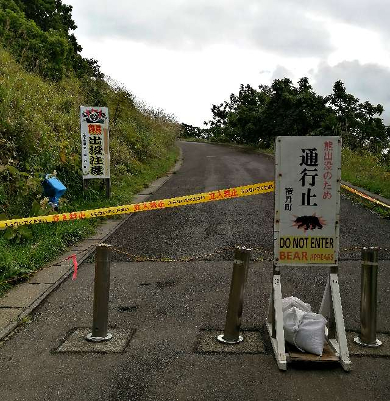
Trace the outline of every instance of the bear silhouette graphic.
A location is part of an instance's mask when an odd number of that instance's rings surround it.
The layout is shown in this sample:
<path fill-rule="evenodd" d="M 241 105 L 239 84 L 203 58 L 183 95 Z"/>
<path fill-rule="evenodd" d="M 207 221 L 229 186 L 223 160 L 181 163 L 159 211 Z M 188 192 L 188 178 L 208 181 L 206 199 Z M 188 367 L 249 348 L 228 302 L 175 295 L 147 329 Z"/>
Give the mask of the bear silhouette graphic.
<path fill-rule="evenodd" d="M 298 229 L 302 229 L 305 231 L 309 230 L 322 229 L 325 224 L 325 221 L 320 217 L 318 217 L 314 215 L 310 216 L 301 216 L 299 217 L 293 216 L 297 218 L 294 221 L 293 226 L 297 227 Z"/>

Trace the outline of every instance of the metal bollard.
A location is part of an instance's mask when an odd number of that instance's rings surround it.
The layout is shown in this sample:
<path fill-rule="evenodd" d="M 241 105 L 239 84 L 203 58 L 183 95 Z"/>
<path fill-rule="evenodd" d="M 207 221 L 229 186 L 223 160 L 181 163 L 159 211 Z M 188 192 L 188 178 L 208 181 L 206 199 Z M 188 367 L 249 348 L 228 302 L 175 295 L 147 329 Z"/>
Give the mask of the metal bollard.
<path fill-rule="evenodd" d="M 107 333 L 108 325 L 108 307 L 109 299 L 110 277 L 110 270 L 111 252 L 108 245 L 98 245 L 96 249 L 95 262 L 94 300 L 93 307 L 93 319 L 92 332 L 85 337 L 89 341 L 98 342 L 110 340 L 112 337 L 111 333 Z"/>
<path fill-rule="evenodd" d="M 377 284 L 378 262 L 378 248 L 362 248 L 362 255 L 361 280 L 361 308 L 360 312 L 361 326 L 361 333 L 360 337 L 355 337 L 354 342 L 360 345 L 368 347 L 377 347 L 383 344 L 376 337 L 377 302 Z"/>
<path fill-rule="evenodd" d="M 247 276 L 251 250 L 244 247 L 236 247 L 235 251 L 232 278 L 225 327 L 224 334 L 217 337 L 218 341 L 229 344 L 235 344 L 243 341 L 243 337 L 239 335 L 243 307 L 244 289 Z"/>

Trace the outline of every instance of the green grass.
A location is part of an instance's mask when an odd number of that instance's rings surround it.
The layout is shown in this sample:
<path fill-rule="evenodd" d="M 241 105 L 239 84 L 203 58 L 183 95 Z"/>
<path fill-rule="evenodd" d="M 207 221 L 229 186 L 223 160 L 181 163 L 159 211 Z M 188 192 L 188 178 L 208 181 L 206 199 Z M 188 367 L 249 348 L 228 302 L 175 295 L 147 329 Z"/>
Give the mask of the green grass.
<path fill-rule="evenodd" d="M 347 197 L 353 201 L 351 202 L 357 203 L 361 205 L 375 213 L 383 217 L 383 218 L 390 219 L 390 209 L 381 206 L 364 198 L 363 198 L 356 194 L 352 193 L 348 190 L 342 189 L 342 193 Z"/>
<path fill-rule="evenodd" d="M 380 195 L 390 200 L 390 166 L 386 165 L 379 157 L 365 151 L 354 152 L 349 149 L 345 148 L 342 153 L 342 179 L 352 184 L 368 190 L 373 193 Z"/>
<path fill-rule="evenodd" d="M 25 240 L 19 244 L 6 240 L 0 234 L 0 295 L 4 294 L 7 290 L 17 283 L 26 280 L 30 274 L 46 265 L 57 257 L 70 246 L 94 233 L 97 226 L 103 219 L 89 219 L 67 222 L 31 225 L 32 235 L 32 240 Z M 138 174 L 132 176 L 128 174 L 112 178 L 112 198 L 108 200 L 104 198 L 105 194 L 103 189 L 99 187 L 99 183 L 95 182 L 86 193 L 85 200 L 79 199 L 62 207 L 60 211 L 70 211 L 83 210 L 114 205 L 128 204 L 132 202 L 133 196 L 154 180 L 164 175 L 174 164 L 178 156 L 178 150 L 175 146 L 164 157 L 153 159 L 139 167 Z"/>

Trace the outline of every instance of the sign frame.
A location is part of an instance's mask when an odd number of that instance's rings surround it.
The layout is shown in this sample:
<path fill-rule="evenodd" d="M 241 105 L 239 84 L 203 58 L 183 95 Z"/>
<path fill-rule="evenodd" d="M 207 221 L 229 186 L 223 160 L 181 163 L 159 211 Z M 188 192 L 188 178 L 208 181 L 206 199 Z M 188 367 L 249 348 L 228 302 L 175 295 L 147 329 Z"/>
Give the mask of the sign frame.
<path fill-rule="evenodd" d="M 293 357 L 290 352 L 286 352 L 282 304 L 281 267 L 298 266 L 315 266 L 328 267 L 329 271 L 326 287 L 323 294 L 322 301 L 319 313 L 327 319 L 327 326 L 325 331 L 328 348 L 330 353 L 326 356 L 317 357 L 313 359 L 313 355 L 303 353 L 294 356 L 294 360 L 317 362 L 332 362 L 337 359 L 345 371 L 351 371 L 352 365 L 349 354 L 342 308 L 338 276 L 338 256 L 341 166 L 341 138 L 331 136 L 323 137 L 308 137 L 277 137 L 275 144 L 275 209 L 274 232 L 274 253 L 272 287 L 266 323 L 278 368 L 282 370 L 287 370 L 287 363 L 292 361 Z M 336 141 L 338 151 L 336 156 L 337 168 L 333 171 L 335 176 L 330 184 L 332 191 L 331 198 L 324 193 L 324 198 L 333 199 L 335 212 L 334 219 L 329 221 L 321 221 L 320 216 L 304 213 L 304 217 L 314 217 L 318 219 L 310 218 L 292 222 L 287 213 L 287 219 L 281 211 L 281 195 L 286 196 L 284 204 L 290 204 L 286 191 L 282 194 L 283 186 L 283 179 L 291 177 L 291 171 L 286 172 L 281 167 L 281 162 L 284 157 L 281 147 L 282 138 L 287 138 L 287 142 L 292 141 L 299 145 L 302 152 L 313 148 L 303 147 L 314 138 L 321 141 L 330 138 Z M 302 228 L 307 238 L 306 231 L 323 228 L 328 222 L 327 234 L 334 234 L 332 247 L 334 256 L 330 263 L 322 263 L 316 263 L 312 260 L 293 260 L 279 258 L 281 232 L 291 233 L 296 229 Z M 301 182 L 307 191 L 306 182 L 311 183 L 307 186 L 314 188 L 318 170 L 316 171 L 303 171 L 303 178 L 291 182 L 293 190 L 297 182 Z M 301 193 L 302 207 L 298 211 L 305 211 L 306 206 L 319 206 L 310 203 L 312 199 L 318 200 L 310 191 Z M 321 159 L 313 153 L 308 157 L 312 162 Z M 286 211 L 294 211 L 293 206 L 288 206 Z M 302 157 L 300 167 L 305 164 Z M 324 182 L 323 190 L 327 188 Z"/>
<path fill-rule="evenodd" d="M 276 266 L 337 266 L 339 255 L 339 224 L 340 202 L 341 164 L 341 138 L 337 136 L 282 136 L 275 139 L 275 205 L 274 228 L 274 262 Z"/>
<path fill-rule="evenodd" d="M 82 153 L 82 164 L 83 180 L 92 179 L 110 179 L 110 164 L 109 141 L 109 116 L 107 107 L 96 107 L 80 106 L 80 122 Z"/>

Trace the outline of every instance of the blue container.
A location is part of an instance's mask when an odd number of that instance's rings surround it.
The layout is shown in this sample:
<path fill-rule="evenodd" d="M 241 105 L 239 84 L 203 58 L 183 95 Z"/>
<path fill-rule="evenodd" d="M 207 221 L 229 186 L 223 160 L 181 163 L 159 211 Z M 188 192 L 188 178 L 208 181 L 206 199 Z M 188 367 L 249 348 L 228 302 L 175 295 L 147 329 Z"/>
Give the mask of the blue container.
<path fill-rule="evenodd" d="M 50 177 L 48 174 L 42 184 L 43 185 L 44 193 L 46 197 L 49 197 L 49 202 L 53 204 L 54 206 L 58 206 L 58 202 L 60 197 L 65 193 L 66 189 L 66 188 L 62 183 L 62 182 L 55 177 Z"/>

